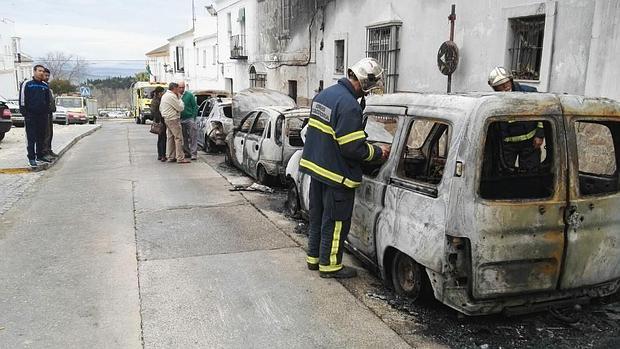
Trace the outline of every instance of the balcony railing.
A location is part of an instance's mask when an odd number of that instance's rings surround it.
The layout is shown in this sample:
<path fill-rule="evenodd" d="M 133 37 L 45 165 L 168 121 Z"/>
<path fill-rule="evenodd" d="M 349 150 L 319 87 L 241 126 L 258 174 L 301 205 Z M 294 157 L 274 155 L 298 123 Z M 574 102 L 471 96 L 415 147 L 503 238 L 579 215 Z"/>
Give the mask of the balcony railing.
<path fill-rule="evenodd" d="M 230 38 L 231 59 L 247 59 L 246 39 L 246 35 L 232 35 Z"/>

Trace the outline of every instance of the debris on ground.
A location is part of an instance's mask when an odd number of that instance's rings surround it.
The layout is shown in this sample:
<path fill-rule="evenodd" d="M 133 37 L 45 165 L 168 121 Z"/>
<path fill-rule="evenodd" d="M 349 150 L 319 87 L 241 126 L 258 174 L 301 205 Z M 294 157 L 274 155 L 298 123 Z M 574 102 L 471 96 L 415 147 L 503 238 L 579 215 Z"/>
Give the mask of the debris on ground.
<path fill-rule="evenodd" d="M 241 185 L 236 185 L 232 188 L 228 190 L 232 191 L 256 191 L 270 194 L 276 192 L 271 188 L 267 186 L 256 183 L 253 183 L 253 184 L 249 186 Z"/>

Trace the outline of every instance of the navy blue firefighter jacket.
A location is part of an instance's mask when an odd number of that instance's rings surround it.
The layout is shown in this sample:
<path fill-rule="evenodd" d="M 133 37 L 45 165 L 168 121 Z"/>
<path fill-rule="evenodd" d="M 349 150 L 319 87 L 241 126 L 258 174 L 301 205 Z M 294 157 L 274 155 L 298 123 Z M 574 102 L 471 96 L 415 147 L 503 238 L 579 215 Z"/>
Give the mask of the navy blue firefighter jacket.
<path fill-rule="evenodd" d="M 502 133 L 502 137 L 505 142 L 518 142 L 532 139 L 533 137 L 544 138 L 544 127 L 542 122 L 530 121 L 520 121 L 516 122 L 505 122 L 500 124 L 500 128 Z M 513 87 L 512 91 L 517 92 L 538 92 L 536 88 L 528 85 L 522 85 L 516 82 L 513 82 Z"/>
<path fill-rule="evenodd" d="M 342 78 L 334 85 L 324 90 L 314 98 L 312 105 L 300 167 L 301 171 L 328 185 L 353 189 L 361 184 L 362 177 L 361 162 L 366 161 L 373 161 L 381 158 L 382 154 L 381 148 L 366 141 L 367 135 L 364 131 L 364 126 L 362 109 L 355 96 L 353 87 L 347 78 Z"/>
<path fill-rule="evenodd" d="M 20 113 L 26 117 L 35 116 L 47 116 L 50 112 L 50 90 L 48 84 L 42 81 L 38 81 L 33 79 L 23 82 L 20 88 L 19 101 L 19 105 Z"/>

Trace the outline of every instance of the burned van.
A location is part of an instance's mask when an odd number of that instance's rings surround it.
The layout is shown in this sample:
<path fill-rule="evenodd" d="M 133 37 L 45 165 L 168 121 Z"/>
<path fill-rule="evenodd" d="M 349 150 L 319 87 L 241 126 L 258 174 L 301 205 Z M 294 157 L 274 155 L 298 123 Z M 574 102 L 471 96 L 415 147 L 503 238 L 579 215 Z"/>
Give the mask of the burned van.
<path fill-rule="evenodd" d="M 392 140 L 380 140 L 393 146 L 388 162 L 364 165 L 364 179 L 357 191 L 348 248 L 379 271 L 383 279 L 401 294 L 417 299 L 425 284 L 431 287 L 436 299 L 468 315 L 529 312 L 567 303 L 577 303 L 616 292 L 620 285 L 620 182 L 618 167 L 620 159 L 620 103 L 606 99 L 564 95 L 514 92 L 504 93 L 439 95 L 406 93 L 372 97 L 368 101 L 364 117 L 380 122 L 393 136 Z M 537 162 L 526 167 L 524 155 L 506 156 L 511 140 L 502 130 L 514 122 L 535 124 L 543 143 L 538 148 Z M 517 141 L 527 141 L 533 135 L 520 135 Z M 306 192 L 297 187 L 300 202 Z"/>

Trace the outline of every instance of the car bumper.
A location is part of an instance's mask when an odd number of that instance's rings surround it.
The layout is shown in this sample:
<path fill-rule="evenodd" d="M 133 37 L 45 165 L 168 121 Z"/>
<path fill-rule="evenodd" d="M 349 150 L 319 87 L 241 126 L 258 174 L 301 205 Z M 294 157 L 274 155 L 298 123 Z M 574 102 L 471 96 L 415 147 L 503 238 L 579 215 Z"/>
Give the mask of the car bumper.
<path fill-rule="evenodd" d="M 436 298 L 440 299 L 447 305 L 467 315 L 485 315 L 503 312 L 508 315 L 516 315 L 546 310 L 554 307 L 586 303 L 591 299 L 610 295 L 616 292 L 620 289 L 620 278 L 599 284 L 575 289 L 563 290 L 555 290 L 547 292 L 511 296 L 507 297 L 488 299 L 475 299 L 471 297 L 466 286 L 460 287 L 446 287 L 443 291 L 443 295 L 435 294 Z"/>
<path fill-rule="evenodd" d="M 12 120 L 12 124 L 15 126 L 23 126 L 24 124 L 24 117 L 22 116 L 17 116 L 14 114 L 13 113 Z"/>

